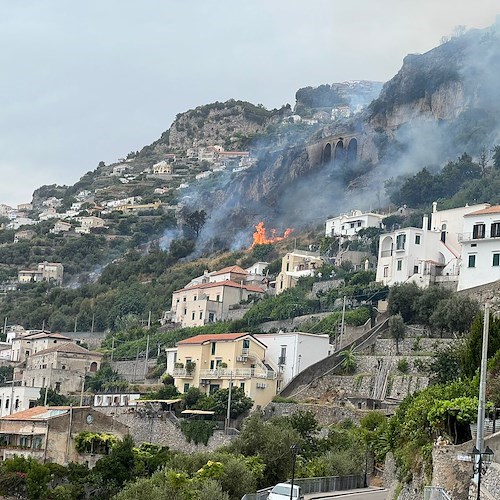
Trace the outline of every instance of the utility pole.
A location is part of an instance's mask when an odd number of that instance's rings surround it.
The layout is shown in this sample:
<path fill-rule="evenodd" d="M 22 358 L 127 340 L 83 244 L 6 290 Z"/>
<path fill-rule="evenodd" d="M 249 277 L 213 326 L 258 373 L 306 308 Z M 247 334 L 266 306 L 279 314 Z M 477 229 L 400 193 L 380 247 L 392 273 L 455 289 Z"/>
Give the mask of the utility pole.
<path fill-rule="evenodd" d="M 86 367 L 84 373 L 84 374 L 82 378 L 82 382 L 80 396 L 80 407 L 84 406 L 83 405 L 83 402 L 84 388 L 86 376 Z"/>
<path fill-rule="evenodd" d="M 151 325 L 151 310 L 149 311 L 148 320 L 148 326 L 147 324 L 148 331 L 150 329 Z"/>
<path fill-rule="evenodd" d="M 7 329 L 7 318 L 8 320 L 7 315 L 4 319 L 3 335 L 4 334 L 6 337 Z"/>
<path fill-rule="evenodd" d="M 144 376 L 146 378 L 147 371 L 148 367 L 149 349 L 149 339 L 150 337 L 148 333 L 147 337 L 146 352 L 145 357 Z"/>
<path fill-rule="evenodd" d="M 48 388 L 49 389 L 51 382 L 52 369 L 52 365 L 51 364 L 50 369 L 48 383 L 45 387 L 44 406 L 47 406 Z"/>
<path fill-rule="evenodd" d="M 483 337 L 482 344 L 482 353 L 480 374 L 479 397 L 477 420 L 477 426 L 476 447 L 479 453 L 474 459 L 476 463 L 478 472 L 475 474 L 474 479 L 475 483 L 479 485 L 481 471 L 480 468 L 480 463 L 481 455 L 484 451 L 484 427 L 485 411 L 486 389 L 487 368 L 488 346 L 489 324 L 489 310 L 490 306 L 487 302 L 484 307 Z"/>
<path fill-rule="evenodd" d="M 342 312 L 341 327 L 340 338 L 339 349 L 343 348 L 342 347 L 342 343 L 344 330 L 345 324 L 345 315 L 346 301 L 346 297 L 344 294 L 343 301 L 343 307 Z"/>
<path fill-rule="evenodd" d="M 77 331 L 77 316 L 75 316 L 74 327 L 74 333 L 78 332 Z"/>
<path fill-rule="evenodd" d="M 112 340 L 111 357 L 111 361 L 113 361 L 114 351 L 114 345 L 115 339 L 113 335 Z"/>
<path fill-rule="evenodd" d="M 231 369 L 230 374 L 230 379 L 228 397 L 228 401 L 226 419 L 226 432 L 224 433 L 228 434 L 229 427 L 230 421 L 231 408 L 232 388 L 232 378 L 233 374 Z"/>
<path fill-rule="evenodd" d="M 133 382 L 137 381 L 136 380 L 137 367 L 138 363 L 139 355 L 139 346 L 137 349 L 136 359 L 134 365 L 133 378 Z"/>
<path fill-rule="evenodd" d="M 93 313 L 92 317 L 91 328 L 91 333 L 95 332 L 94 331 L 95 318 L 95 314 Z"/>

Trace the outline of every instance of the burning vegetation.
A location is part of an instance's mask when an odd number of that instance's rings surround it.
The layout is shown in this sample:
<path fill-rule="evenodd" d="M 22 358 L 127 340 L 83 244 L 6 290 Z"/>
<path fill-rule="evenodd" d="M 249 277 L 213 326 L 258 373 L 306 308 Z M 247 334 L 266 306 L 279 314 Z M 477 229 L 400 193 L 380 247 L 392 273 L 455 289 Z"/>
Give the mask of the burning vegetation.
<path fill-rule="evenodd" d="M 276 230 L 274 229 L 270 230 L 270 237 L 267 236 L 267 231 L 264 226 L 264 222 L 260 221 L 255 227 L 257 231 L 253 233 L 253 242 L 252 247 L 262 244 L 271 244 L 288 238 L 293 231 L 291 228 L 287 228 L 282 236 L 276 236 Z"/>

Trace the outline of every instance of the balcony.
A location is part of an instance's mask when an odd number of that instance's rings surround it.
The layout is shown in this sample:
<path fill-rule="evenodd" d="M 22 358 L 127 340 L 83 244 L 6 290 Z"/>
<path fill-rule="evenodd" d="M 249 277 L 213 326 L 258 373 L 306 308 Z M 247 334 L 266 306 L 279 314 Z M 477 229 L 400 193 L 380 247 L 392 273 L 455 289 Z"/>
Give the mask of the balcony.
<path fill-rule="evenodd" d="M 266 379 L 273 379 L 277 378 L 277 373 L 271 370 L 265 370 L 257 368 L 237 368 L 233 369 L 225 368 L 219 368 L 217 369 L 208 369 L 200 370 L 199 375 L 200 379 L 241 379 L 259 378 Z"/>
<path fill-rule="evenodd" d="M 387 257 L 392 257 L 393 253 L 393 250 L 383 250 L 385 251 L 381 251 L 381 256 L 382 258 Z"/>
<path fill-rule="evenodd" d="M 174 368 L 172 375 L 175 378 L 187 378 L 192 379 L 194 375 L 194 370 L 189 371 L 185 368 Z"/>
<path fill-rule="evenodd" d="M 471 232 L 463 233 L 458 233 L 458 240 L 460 243 L 465 242 L 476 241 L 488 239 L 500 239 L 500 235 L 493 233 L 493 236 L 490 231 L 487 231 L 487 232 L 480 234 L 475 233 Z"/>
<path fill-rule="evenodd" d="M 278 357 L 278 365 L 285 365 L 286 363 L 286 356 L 282 356 Z"/>

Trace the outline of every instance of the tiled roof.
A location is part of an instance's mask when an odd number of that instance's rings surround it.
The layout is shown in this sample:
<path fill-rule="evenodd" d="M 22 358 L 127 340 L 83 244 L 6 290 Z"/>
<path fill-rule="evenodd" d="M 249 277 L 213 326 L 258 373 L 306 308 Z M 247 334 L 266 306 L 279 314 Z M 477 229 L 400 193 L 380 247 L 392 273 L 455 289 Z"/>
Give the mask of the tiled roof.
<path fill-rule="evenodd" d="M 64 414 L 68 412 L 70 408 L 69 406 L 57 406 L 52 407 L 38 406 L 29 409 L 12 414 L 7 416 L 1 417 L 0 421 L 1 420 L 46 420 Z"/>
<path fill-rule="evenodd" d="M 247 291 L 259 293 L 264 293 L 264 290 L 262 288 L 252 285 L 247 285 L 238 283 L 233 281 L 228 280 L 226 281 L 215 282 L 209 283 L 203 283 L 179 290 L 175 291 L 177 292 L 198 289 L 204 289 L 217 287 L 224 286 L 247 289 Z"/>
<path fill-rule="evenodd" d="M 73 342 L 67 342 L 69 343 L 59 344 L 37 352 L 32 354 L 31 357 L 35 356 L 44 355 L 53 352 L 61 352 L 79 354 L 89 354 L 97 356 L 103 356 L 99 353 L 93 352 L 86 349 Z"/>
<path fill-rule="evenodd" d="M 72 339 L 59 333 L 42 332 L 40 333 L 29 334 L 22 337 L 25 338 L 34 339 L 45 338 L 54 338 L 67 340 L 71 340 Z"/>
<path fill-rule="evenodd" d="M 215 276 L 223 274 L 230 273 L 244 274 L 245 275 L 249 273 L 240 267 L 240 266 L 235 265 L 233 266 L 226 267 L 218 271 L 210 273 L 211 276 Z"/>
<path fill-rule="evenodd" d="M 500 205 L 494 205 L 496 206 L 492 206 L 479 210 L 466 214 L 465 217 L 472 216 L 487 214 L 491 214 L 500 213 Z"/>
<path fill-rule="evenodd" d="M 207 342 L 228 341 L 233 341 L 238 339 L 250 335 L 247 333 L 223 333 L 219 334 L 204 334 L 185 339 L 181 341 L 177 342 L 177 345 L 192 344 L 202 344 Z"/>

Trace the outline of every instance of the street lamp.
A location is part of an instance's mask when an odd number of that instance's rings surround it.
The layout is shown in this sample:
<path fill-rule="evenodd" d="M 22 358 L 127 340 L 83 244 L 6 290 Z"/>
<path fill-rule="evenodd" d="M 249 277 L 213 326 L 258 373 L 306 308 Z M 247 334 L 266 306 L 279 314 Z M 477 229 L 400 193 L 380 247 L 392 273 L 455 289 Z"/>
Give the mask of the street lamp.
<path fill-rule="evenodd" d="M 482 474 L 486 472 L 487 466 L 491 463 L 494 452 L 487 446 L 484 452 L 480 452 L 476 446 L 474 446 L 472 451 L 470 454 L 474 460 L 473 465 L 473 469 L 474 477 L 477 473 L 477 500 L 480 500 L 480 496 L 481 478 Z"/>
<path fill-rule="evenodd" d="M 300 446 L 295 443 L 290 446 L 290 450 L 292 454 L 292 468 L 291 483 L 290 496 L 290 500 L 293 500 L 294 478 L 295 474 L 295 470 L 297 455 L 298 454 L 300 450 Z"/>

